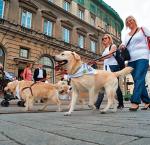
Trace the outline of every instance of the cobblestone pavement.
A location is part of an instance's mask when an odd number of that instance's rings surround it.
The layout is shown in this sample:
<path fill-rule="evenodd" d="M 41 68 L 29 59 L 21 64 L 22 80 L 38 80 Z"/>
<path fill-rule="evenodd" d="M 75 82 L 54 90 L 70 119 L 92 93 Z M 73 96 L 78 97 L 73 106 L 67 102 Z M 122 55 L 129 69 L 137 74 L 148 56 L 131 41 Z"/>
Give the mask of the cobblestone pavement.
<path fill-rule="evenodd" d="M 129 112 L 127 106 L 124 110 L 119 110 L 115 113 L 110 112 L 106 114 L 100 114 L 99 111 L 84 110 L 77 106 L 77 110 L 70 116 L 64 116 L 64 112 L 27 113 L 23 113 L 21 110 L 20 113 L 12 114 L 0 114 L 0 145 L 150 145 L 150 110 L 144 111 L 139 110 L 136 112 Z M 13 105 L 5 109 L 1 107 L 0 108 L 1 113 L 4 113 L 4 109 L 8 113 L 12 113 L 18 108 Z M 51 111 L 57 107 L 55 106 L 51 106 Z"/>

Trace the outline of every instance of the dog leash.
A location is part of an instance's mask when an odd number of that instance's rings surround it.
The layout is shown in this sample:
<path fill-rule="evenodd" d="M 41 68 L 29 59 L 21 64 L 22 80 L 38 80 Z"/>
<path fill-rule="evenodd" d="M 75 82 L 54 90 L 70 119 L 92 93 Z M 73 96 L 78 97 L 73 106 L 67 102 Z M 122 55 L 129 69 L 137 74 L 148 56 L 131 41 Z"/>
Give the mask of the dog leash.
<path fill-rule="evenodd" d="M 114 51 L 113 52 L 108 54 L 104 56 L 99 56 L 101 57 L 96 58 L 93 60 L 88 62 L 88 64 L 96 64 L 96 61 L 100 61 L 102 59 L 115 53 L 115 52 L 118 50 Z"/>

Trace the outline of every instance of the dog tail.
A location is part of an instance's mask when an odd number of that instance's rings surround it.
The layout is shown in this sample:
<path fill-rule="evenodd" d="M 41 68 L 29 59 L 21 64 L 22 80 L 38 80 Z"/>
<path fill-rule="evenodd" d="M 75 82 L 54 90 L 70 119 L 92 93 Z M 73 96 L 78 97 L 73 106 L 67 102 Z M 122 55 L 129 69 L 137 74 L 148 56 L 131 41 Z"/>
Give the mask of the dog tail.
<path fill-rule="evenodd" d="M 115 72 L 114 73 L 116 77 L 123 76 L 124 76 L 132 72 L 133 68 L 131 67 L 125 67 L 125 68 L 119 71 Z"/>

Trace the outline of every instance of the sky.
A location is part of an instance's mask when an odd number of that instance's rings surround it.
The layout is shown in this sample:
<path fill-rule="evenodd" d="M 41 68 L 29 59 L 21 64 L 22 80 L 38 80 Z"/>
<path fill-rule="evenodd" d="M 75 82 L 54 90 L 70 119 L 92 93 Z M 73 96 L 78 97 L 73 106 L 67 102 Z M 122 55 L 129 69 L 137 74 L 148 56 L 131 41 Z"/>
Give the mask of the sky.
<path fill-rule="evenodd" d="M 149 12 L 150 8 L 150 0 L 104 0 L 107 4 L 111 6 L 119 15 L 122 18 L 123 22 L 124 22 L 127 16 L 131 15 L 135 17 L 137 21 L 139 27 L 144 26 L 148 28 L 150 31 L 150 15 L 149 17 L 150 10 Z M 129 31 L 127 30 L 125 26 L 122 32 L 122 39 L 124 39 L 125 34 Z"/>

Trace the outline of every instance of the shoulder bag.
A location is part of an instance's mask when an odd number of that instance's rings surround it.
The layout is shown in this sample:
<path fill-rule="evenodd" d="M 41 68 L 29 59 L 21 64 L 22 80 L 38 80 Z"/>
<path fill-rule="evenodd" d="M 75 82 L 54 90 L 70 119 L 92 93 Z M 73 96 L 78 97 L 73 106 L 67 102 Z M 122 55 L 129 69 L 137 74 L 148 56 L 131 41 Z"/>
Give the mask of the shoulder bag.
<path fill-rule="evenodd" d="M 113 55 L 117 62 L 121 70 L 122 69 L 125 67 L 125 63 L 124 59 L 121 55 L 120 49 L 117 49 L 115 53 L 114 55 L 113 53 Z M 110 45 L 109 50 L 110 51 L 112 46 L 113 45 Z"/>

